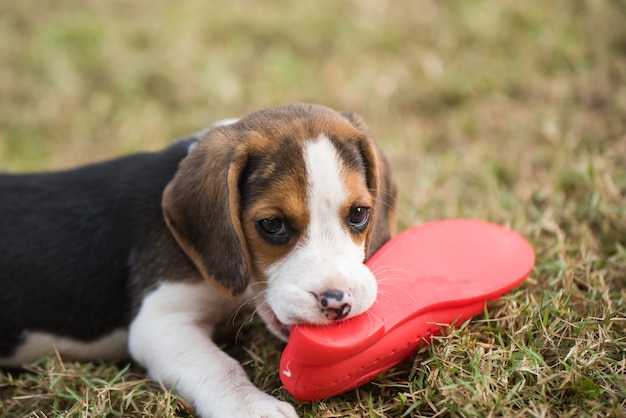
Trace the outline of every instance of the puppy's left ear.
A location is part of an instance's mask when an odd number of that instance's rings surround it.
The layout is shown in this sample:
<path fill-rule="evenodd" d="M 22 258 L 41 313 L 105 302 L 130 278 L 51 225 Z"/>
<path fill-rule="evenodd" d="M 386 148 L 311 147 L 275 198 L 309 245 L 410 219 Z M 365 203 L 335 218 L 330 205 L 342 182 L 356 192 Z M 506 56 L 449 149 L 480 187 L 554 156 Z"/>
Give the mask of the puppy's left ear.
<path fill-rule="evenodd" d="M 388 161 L 373 139 L 366 124 L 361 116 L 353 112 L 342 112 L 341 115 L 345 118 L 359 131 L 363 134 L 359 143 L 360 149 L 366 165 L 367 186 L 375 201 L 370 228 L 366 242 L 366 258 L 368 258 L 390 239 L 395 231 L 397 188 Z"/>
<path fill-rule="evenodd" d="M 240 206 L 239 181 L 247 161 L 247 154 L 237 142 L 227 126 L 211 130 L 207 135 L 182 162 L 174 178 L 165 189 L 162 202 L 163 212 L 167 225 L 180 246 L 193 262 L 205 280 L 212 283 L 223 293 L 229 296 L 234 296 L 243 293 L 249 283 L 249 257 L 240 219 Z"/>

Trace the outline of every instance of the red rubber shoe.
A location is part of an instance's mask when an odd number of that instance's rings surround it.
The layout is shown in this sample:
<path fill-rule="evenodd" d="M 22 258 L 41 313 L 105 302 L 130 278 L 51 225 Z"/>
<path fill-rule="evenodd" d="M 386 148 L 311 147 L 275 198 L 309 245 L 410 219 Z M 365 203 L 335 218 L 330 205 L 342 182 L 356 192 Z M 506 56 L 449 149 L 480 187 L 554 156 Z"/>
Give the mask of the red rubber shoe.
<path fill-rule="evenodd" d="M 469 318 L 484 311 L 486 304 L 521 284 L 531 272 L 535 261 L 535 254 L 529 243 L 520 234 L 501 226 L 481 221 L 457 219 L 433 222 L 412 228 L 397 235 L 372 256 L 366 264 L 376 276 L 378 283 L 378 296 L 373 306 L 365 313 L 350 319 L 325 326 L 297 325 L 292 327 L 291 336 L 280 361 L 280 377 L 286 389 L 296 398 L 307 401 L 327 398 L 347 391 L 366 383 L 412 354 L 421 346 L 430 343 L 430 337 L 439 333 L 441 324 L 460 325 Z"/>

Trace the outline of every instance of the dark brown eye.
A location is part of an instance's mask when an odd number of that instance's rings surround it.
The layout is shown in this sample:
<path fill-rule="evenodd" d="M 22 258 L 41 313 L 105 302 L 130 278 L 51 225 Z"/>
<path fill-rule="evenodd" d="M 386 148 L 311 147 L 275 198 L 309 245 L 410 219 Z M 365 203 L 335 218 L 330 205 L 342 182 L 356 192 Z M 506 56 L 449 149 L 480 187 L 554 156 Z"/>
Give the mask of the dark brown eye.
<path fill-rule="evenodd" d="M 262 237 L 269 242 L 276 244 L 282 244 L 287 242 L 291 236 L 290 232 L 284 220 L 277 217 L 263 219 L 257 222 L 257 227 Z"/>
<path fill-rule="evenodd" d="M 368 224 L 370 216 L 370 207 L 362 207 L 356 206 L 351 208 L 349 213 L 348 220 L 349 225 L 352 230 L 358 233 L 363 232 L 366 228 Z"/>
<path fill-rule="evenodd" d="M 277 218 L 268 218 L 260 221 L 260 225 L 264 232 L 271 235 L 274 235 L 282 233 L 285 231 L 285 227 L 284 223 L 281 219 Z"/>

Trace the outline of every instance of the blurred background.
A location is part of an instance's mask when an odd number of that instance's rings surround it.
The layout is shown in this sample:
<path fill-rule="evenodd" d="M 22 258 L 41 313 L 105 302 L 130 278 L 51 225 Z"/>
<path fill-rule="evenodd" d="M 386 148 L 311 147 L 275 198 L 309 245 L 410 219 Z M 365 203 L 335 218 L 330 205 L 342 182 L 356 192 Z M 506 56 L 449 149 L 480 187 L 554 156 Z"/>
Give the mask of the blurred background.
<path fill-rule="evenodd" d="M 511 226 L 530 239 L 537 251 L 538 263 L 529 283 L 499 315 L 521 321 L 501 324 L 505 330 L 544 329 L 537 351 L 550 360 L 539 398 L 566 411 L 572 397 L 561 390 L 577 379 L 567 374 L 572 346 L 601 347 L 616 367 L 608 371 L 592 361 L 586 367 L 592 377 L 581 388 L 581 408 L 587 408 L 586 392 L 602 389 L 606 409 L 624 401 L 624 383 L 617 384 L 619 353 L 625 350 L 626 249 L 626 2 L 619 0 L 557 1 L 474 0 L 443 2 L 432 0 L 264 1 L 70 1 L 0 0 L 0 170 L 16 172 L 65 168 L 143 150 L 154 150 L 223 118 L 238 117 L 261 108 L 294 102 L 313 102 L 362 114 L 392 163 L 400 186 L 399 229 L 430 220 L 454 217 L 473 217 Z M 584 319 L 622 317 L 602 324 L 615 347 L 607 349 L 580 324 Z M 437 390 L 464 406 L 470 402 L 444 382 Z M 509 377 L 493 379 L 506 387 L 493 396 L 496 404 L 510 393 Z M 563 319 L 569 328 L 545 329 L 550 314 Z M 484 405 L 486 396 L 476 395 L 476 405 Z M 534 375 L 520 387 L 533 388 Z M 251 370 L 257 381 L 267 375 Z M 533 312 L 551 307 L 555 312 Z"/>
<path fill-rule="evenodd" d="M 14 171 L 56 169 L 142 150 L 159 149 L 176 138 L 199 129 L 221 118 L 237 117 L 260 108 L 293 102 L 313 102 L 362 113 L 397 169 L 402 197 L 401 226 L 432 218 L 471 215 L 472 209 L 498 211 L 491 199 L 507 213 L 514 209 L 521 194 L 550 194 L 550 190 L 529 190 L 530 183 L 563 168 L 566 183 L 578 183 L 578 167 L 595 153 L 610 154 L 606 164 L 623 165 L 626 152 L 625 124 L 626 114 L 626 4 L 621 1 L 548 2 L 482 1 L 476 0 L 460 2 L 359 0 L 342 2 L 234 1 L 224 2 L 195 0 L 183 2 L 126 1 L 39 1 L 0 2 L 0 169 Z M 493 187 L 522 188 L 510 194 Z M 507 220 L 511 215 L 492 213 L 499 221 Z"/>

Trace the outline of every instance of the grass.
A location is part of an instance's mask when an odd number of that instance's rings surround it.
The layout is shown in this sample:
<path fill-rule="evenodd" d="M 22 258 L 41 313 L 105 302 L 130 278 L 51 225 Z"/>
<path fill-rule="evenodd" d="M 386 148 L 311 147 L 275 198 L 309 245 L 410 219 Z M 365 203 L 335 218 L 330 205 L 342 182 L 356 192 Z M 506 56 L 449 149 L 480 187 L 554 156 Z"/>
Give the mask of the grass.
<path fill-rule="evenodd" d="M 215 120 L 282 103 L 309 101 L 362 112 L 394 165 L 400 188 L 399 229 L 442 218 L 469 217 L 497 222 L 515 229 L 532 241 L 538 261 L 528 281 L 484 315 L 446 334 L 411 358 L 355 391 L 319 402 L 298 403 L 282 389 L 276 372 L 282 345 L 268 336 L 257 319 L 237 332 L 243 317 L 219 338 L 226 349 L 243 363 L 255 385 L 294 404 L 305 417 L 524 416 L 625 416 L 626 410 L 626 29 L 626 4 L 620 1 L 558 2 L 471 1 L 442 3 L 433 1 L 263 2 L 147 2 L 37 2 L 0 2 L 0 168 L 17 172 L 66 167 L 145 149 L 156 149 Z M 25 373 L 0 372 L 0 417 L 186 416 L 190 414 L 183 401 L 144 379 L 143 370 L 134 365 L 67 362 L 52 356 L 31 365 Z"/>

